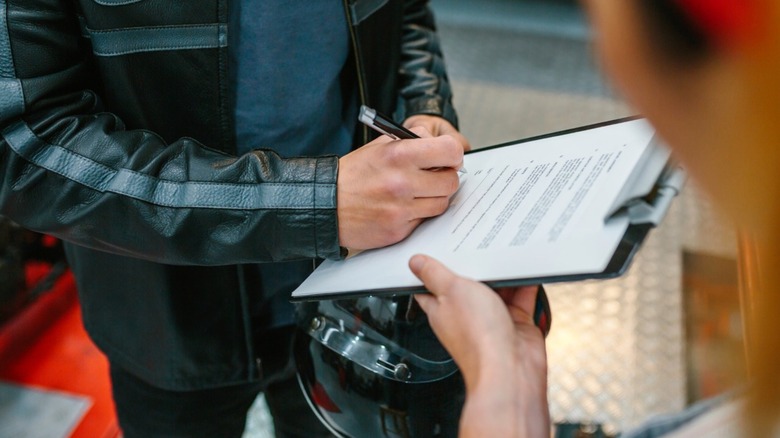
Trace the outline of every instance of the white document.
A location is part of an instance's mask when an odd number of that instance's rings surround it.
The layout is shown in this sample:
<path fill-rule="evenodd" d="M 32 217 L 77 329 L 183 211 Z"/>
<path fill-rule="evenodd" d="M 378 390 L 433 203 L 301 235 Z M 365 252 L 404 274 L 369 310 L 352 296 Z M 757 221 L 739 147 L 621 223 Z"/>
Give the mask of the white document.
<path fill-rule="evenodd" d="M 625 192 L 625 184 L 635 178 L 653 145 L 654 132 L 644 120 L 638 119 L 541 139 L 477 151 L 464 156 L 464 166 L 468 171 L 445 213 L 422 224 L 406 239 L 392 246 L 362 252 L 345 260 L 323 262 L 292 295 L 293 300 L 325 298 L 329 296 L 420 289 L 421 283 L 408 269 L 408 261 L 415 254 L 422 253 L 435 257 L 459 274 L 481 281 L 496 281 L 603 272 L 630 224 L 625 214 L 611 215 L 616 200 Z"/>

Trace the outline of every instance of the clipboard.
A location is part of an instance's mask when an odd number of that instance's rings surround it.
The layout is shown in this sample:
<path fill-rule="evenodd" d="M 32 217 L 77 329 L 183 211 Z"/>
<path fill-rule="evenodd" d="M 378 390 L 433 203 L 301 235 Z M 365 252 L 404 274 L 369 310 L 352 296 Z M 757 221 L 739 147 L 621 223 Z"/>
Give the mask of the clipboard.
<path fill-rule="evenodd" d="M 648 191 L 638 193 L 634 192 L 634 196 L 624 198 L 624 202 L 615 208 L 614 214 L 621 210 L 627 211 L 630 219 L 630 224 L 618 245 L 612 257 L 604 270 L 596 273 L 576 274 L 501 281 L 486 281 L 485 283 L 494 288 L 510 286 L 517 286 L 547 283 L 568 282 L 587 280 L 602 280 L 616 278 L 625 274 L 649 232 L 660 224 L 668 212 L 674 198 L 681 192 L 687 178 L 685 171 L 672 160 L 664 165 L 663 170 Z"/>
<path fill-rule="evenodd" d="M 580 271 L 562 272 L 545 275 L 510 275 L 502 279 L 481 278 L 477 275 L 466 275 L 494 287 L 498 287 L 615 278 L 624 274 L 628 269 L 650 230 L 660 224 L 667 213 L 674 199 L 681 191 L 686 180 L 686 173 L 672 158 L 667 148 L 663 146 L 644 120 L 638 117 L 629 117 L 566 130 L 483 148 L 467 153 L 467 157 L 472 154 L 483 154 L 489 151 L 505 152 L 504 148 L 530 146 L 539 147 L 545 143 L 604 135 L 605 141 L 613 131 L 628 138 L 642 139 L 642 149 L 633 156 L 630 169 L 625 170 L 619 167 L 616 172 L 624 172 L 613 198 L 601 200 L 595 193 L 586 195 L 600 200 L 602 210 L 606 213 L 601 217 L 605 226 L 613 221 L 625 224 L 625 229 L 621 228 L 614 247 L 609 247 L 603 268 Z M 358 287 L 349 286 L 349 263 L 326 261 L 293 293 L 290 300 L 294 302 L 316 300 L 353 298 L 364 296 L 404 295 L 427 292 L 417 279 L 415 284 L 403 284 L 393 285 L 391 280 L 378 280 L 379 287 L 372 287 L 371 281 Z M 398 269 L 399 277 L 405 275 L 398 265 L 402 263 L 405 270 L 407 260 L 382 259 L 382 251 L 389 253 L 397 249 L 379 249 L 372 252 L 363 262 L 378 261 L 364 266 L 387 266 L 381 263 L 392 263 L 394 269 Z M 338 277 L 344 265 L 343 289 L 326 284 L 333 274 Z M 619 162 L 622 153 L 616 145 L 610 154 L 612 166 Z M 469 266 L 449 265 L 446 260 L 441 260 L 461 275 Z M 436 218 L 430 221 L 432 226 L 439 226 L 444 219 Z M 635 135 L 630 130 L 639 128 L 647 130 Z M 558 167 L 558 174 L 562 173 L 565 167 Z M 470 174 L 473 165 L 467 164 Z M 598 252 L 607 251 L 601 247 Z"/>

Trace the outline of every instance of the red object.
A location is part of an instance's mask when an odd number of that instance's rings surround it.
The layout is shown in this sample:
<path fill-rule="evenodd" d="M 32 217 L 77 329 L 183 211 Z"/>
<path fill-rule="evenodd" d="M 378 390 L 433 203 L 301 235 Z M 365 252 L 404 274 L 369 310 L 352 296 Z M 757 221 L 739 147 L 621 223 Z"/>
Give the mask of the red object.
<path fill-rule="evenodd" d="M 66 271 L 54 284 L 53 288 L 40 297 L 0 328 L 0 379 L 24 386 L 60 391 L 88 397 L 92 404 L 72 433 L 71 438 L 111 438 L 121 436 L 116 418 L 111 393 L 107 360 L 90 340 L 82 325 L 80 308 L 77 298 L 75 281 L 70 271 Z M 27 284 L 34 285 L 47 274 L 48 264 L 32 264 L 27 267 Z"/>
<path fill-rule="evenodd" d="M 758 0 L 676 0 L 684 11 L 705 33 L 719 43 L 726 45 L 732 45 L 739 42 L 744 42 L 755 35 L 760 19 Z"/>
<path fill-rule="evenodd" d="M 42 235 L 41 240 L 42 245 L 49 248 L 53 247 L 57 245 L 59 241 L 58 239 L 52 236 L 48 235 Z"/>
<path fill-rule="evenodd" d="M 311 394 L 314 403 L 329 412 L 340 413 L 341 411 L 328 395 L 323 386 L 319 382 L 315 382 L 314 386 L 312 387 Z"/>

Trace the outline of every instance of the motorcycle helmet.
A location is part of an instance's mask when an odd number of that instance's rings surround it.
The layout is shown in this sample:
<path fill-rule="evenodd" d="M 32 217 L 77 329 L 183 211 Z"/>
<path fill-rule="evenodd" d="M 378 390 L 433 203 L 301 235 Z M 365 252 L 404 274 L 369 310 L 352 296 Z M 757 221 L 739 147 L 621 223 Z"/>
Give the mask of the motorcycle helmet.
<path fill-rule="evenodd" d="M 309 404 L 322 423 L 338 437 L 362 438 L 367 437 L 457 437 L 460 414 L 465 398 L 465 386 L 456 364 L 435 336 L 424 313 L 411 296 L 369 296 L 355 299 L 316 301 L 298 306 L 298 323 L 293 348 L 299 384 Z M 544 291 L 540 287 L 534 319 L 546 335 L 551 317 Z"/>

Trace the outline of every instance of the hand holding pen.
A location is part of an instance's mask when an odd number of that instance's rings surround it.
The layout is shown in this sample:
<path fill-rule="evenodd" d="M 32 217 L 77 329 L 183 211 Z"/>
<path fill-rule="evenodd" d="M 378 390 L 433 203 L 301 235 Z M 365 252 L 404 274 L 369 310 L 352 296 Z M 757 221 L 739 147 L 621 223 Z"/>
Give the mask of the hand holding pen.
<path fill-rule="evenodd" d="M 359 121 L 381 134 L 386 135 L 395 140 L 420 138 L 418 135 L 399 124 L 395 122 L 390 118 L 363 104 L 360 109 L 359 117 Z M 460 174 L 466 174 L 467 172 L 463 166 L 456 170 Z"/>
<path fill-rule="evenodd" d="M 360 250 L 381 247 L 396 243 L 406 237 L 425 219 L 439 215 L 447 210 L 451 197 L 459 187 L 459 174 L 454 170 L 463 166 L 463 145 L 451 135 L 420 138 L 412 133 L 413 137 L 396 141 L 392 138 L 411 135 L 404 129 L 391 136 L 382 136 L 344 156 L 339 159 L 336 185 L 337 219 L 339 245 L 354 250 Z M 384 124 L 385 128 L 392 128 L 394 124 Z M 321 193 L 326 194 L 324 185 Z"/>

